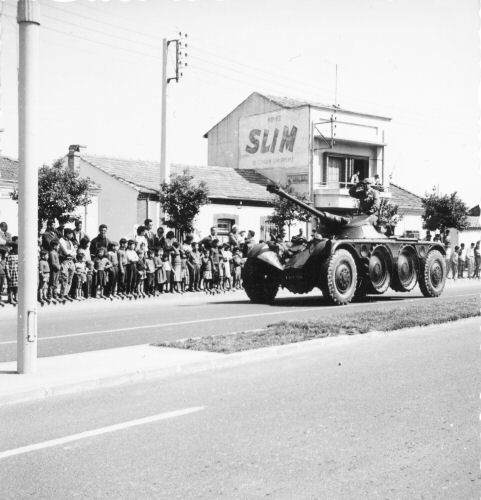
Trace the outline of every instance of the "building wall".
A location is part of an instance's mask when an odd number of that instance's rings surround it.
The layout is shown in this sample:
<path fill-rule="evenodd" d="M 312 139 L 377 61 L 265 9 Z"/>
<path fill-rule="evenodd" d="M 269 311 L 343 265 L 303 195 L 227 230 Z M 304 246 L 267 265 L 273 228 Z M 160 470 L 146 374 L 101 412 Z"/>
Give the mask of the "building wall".
<path fill-rule="evenodd" d="M 261 232 L 261 225 L 266 217 L 272 214 L 272 207 L 252 207 L 243 205 L 239 207 L 238 205 L 217 204 L 211 203 L 202 207 L 200 213 L 195 222 L 196 231 L 194 236 L 199 239 L 208 235 L 211 227 L 215 225 L 218 217 L 225 218 L 230 218 L 235 221 L 240 230 L 253 230 L 256 234 L 255 239 L 258 240 Z"/>
<path fill-rule="evenodd" d="M 89 177 L 102 188 L 98 198 L 98 215 L 97 219 L 99 224 L 105 223 L 108 227 L 108 236 L 114 240 L 117 240 L 123 237 L 132 235 L 135 224 L 138 224 L 137 215 L 137 204 L 138 192 L 134 189 L 110 176 L 97 168 L 83 161 L 80 161 L 79 172 L 81 177 Z M 92 235 L 89 229 L 89 235 L 94 236 L 97 234 L 95 230 Z"/>
<path fill-rule="evenodd" d="M 472 229 L 463 231 L 459 231 L 454 228 L 450 228 L 451 242 L 452 246 L 459 245 L 463 242 L 468 249 L 471 244 L 481 240 L 481 229 Z"/>
<path fill-rule="evenodd" d="M 18 235 L 18 206 L 17 202 L 11 199 L 10 192 L 14 189 L 10 186 L 0 186 L 0 222 L 6 222 L 8 226 L 8 232 L 13 235 Z"/>
<path fill-rule="evenodd" d="M 85 207 L 79 207 L 75 212 L 78 216 L 83 222 L 83 229 L 89 237 L 93 237 L 97 234 L 98 230 L 99 222 L 99 199 L 97 195 L 91 197 L 91 203 Z M 72 228 L 75 226 L 72 224 Z"/>
<path fill-rule="evenodd" d="M 235 109 L 208 133 L 208 165 L 215 166 L 224 166 L 234 168 L 238 168 L 239 150 L 239 119 L 244 116 L 253 115 L 273 111 L 281 108 L 277 105 L 255 94 L 248 98 Z"/>
<path fill-rule="evenodd" d="M 400 236 L 405 235 L 406 231 L 419 232 L 419 236 L 421 239 L 425 237 L 426 232 L 423 228 L 423 221 L 421 215 L 409 214 L 404 214 L 402 219 L 397 225 L 395 229 L 395 235 Z"/>

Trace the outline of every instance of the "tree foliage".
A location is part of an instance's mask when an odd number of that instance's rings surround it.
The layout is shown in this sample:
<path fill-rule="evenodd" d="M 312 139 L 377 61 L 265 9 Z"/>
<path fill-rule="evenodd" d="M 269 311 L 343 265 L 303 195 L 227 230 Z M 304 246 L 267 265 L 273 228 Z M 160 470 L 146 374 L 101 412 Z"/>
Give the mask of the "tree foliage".
<path fill-rule="evenodd" d="M 455 191 L 452 194 L 439 196 L 435 192 L 425 196 L 422 200 L 424 211 L 422 217 L 424 221 L 424 227 L 429 230 L 439 230 L 443 231 L 447 228 L 455 228 L 462 231 L 468 227 L 468 209 L 465 203 L 459 197 Z"/>
<path fill-rule="evenodd" d="M 194 230 L 194 221 L 200 210 L 201 206 L 209 203 L 207 186 L 203 180 L 197 184 L 193 182 L 194 177 L 190 175 L 187 168 L 181 175 L 172 174 L 169 182 L 163 182 L 161 186 L 160 197 L 160 202 L 168 218 L 165 223 L 168 227 L 178 229 L 181 239 Z"/>
<path fill-rule="evenodd" d="M 391 202 L 384 200 L 381 203 L 378 214 L 378 225 L 382 227 L 387 227 L 394 228 L 399 222 L 403 218 L 402 214 L 398 214 L 398 205 L 389 203 Z"/>
<path fill-rule="evenodd" d="M 275 225 L 279 232 L 283 232 L 284 227 L 287 225 L 290 231 L 291 225 L 297 221 L 302 222 L 308 222 L 312 216 L 309 212 L 289 200 L 282 198 L 279 196 L 275 196 L 272 202 L 274 209 L 274 213 L 269 217 L 269 221 Z M 295 193 L 291 186 L 283 188 L 283 190 L 305 203 L 309 203 L 307 196 Z"/>
<path fill-rule="evenodd" d="M 57 219 L 72 220 L 76 218 L 75 211 L 78 207 L 87 205 L 91 203 L 91 196 L 89 192 L 91 185 L 90 179 L 80 178 L 78 173 L 67 167 L 61 158 L 54 162 L 52 166 L 45 165 L 40 168 L 38 175 L 38 212 L 39 226 L 44 221 L 50 219 Z M 18 200 L 18 191 L 16 190 L 10 195 L 14 200 Z"/>

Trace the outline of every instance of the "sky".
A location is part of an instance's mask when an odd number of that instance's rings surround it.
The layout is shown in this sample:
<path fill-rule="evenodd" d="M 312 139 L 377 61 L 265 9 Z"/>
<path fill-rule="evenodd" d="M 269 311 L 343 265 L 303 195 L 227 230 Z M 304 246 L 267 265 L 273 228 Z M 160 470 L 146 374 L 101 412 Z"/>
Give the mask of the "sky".
<path fill-rule="evenodd" d="M 161 38 L 175 39 L 179 32 L 187 33 L 187 65 L 179 82 L 168 84 L 168 162 L 202 165 L 207 164 L 207 140 L 202 136 L 254 91 L 339 105 L 345 109 L 392 117 L 387 135 L 386 166 L 394 182 L 422 196 L 435 186 L 441 194 L 457 191 L 470 207 L 481 202 L 480 151 L 480 20 L 478 0 L 241 0 L 40 0 L 41 26 L 39 159 L 45 164 L 66 153 L 70 144 L 84 144 L 88 153 L 159 161 L 160 155 L 161 89 Z M 3 9 L 0 63 L 0 128 L 6 129 L 0 136 L 1 154 L 17 158 L 17 69 L 18 53 L 15 0 L 0 0 Z M 173 54 L 169 54 L 169 71 L 173 70 Z"/>

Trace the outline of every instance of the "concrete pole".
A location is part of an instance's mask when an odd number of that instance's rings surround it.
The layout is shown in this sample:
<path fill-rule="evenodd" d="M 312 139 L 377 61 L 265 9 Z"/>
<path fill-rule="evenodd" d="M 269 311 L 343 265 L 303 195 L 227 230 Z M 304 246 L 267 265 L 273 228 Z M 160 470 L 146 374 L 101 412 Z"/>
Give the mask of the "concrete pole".
<path fill-rule="evenodd" d="M 167 92 L 167 68 L 168 46 L 168 41 L 164 38 L 162 42 L 162 81 L 161 90 L 162 94 L 161 101 L 161 150 L 160 173 L 160 183 L 169 180 L 169 168 L 167 164 L 166 157 L 166 120 Z"/>
<path fill-rule="evenodd" d="M 39 79 L 39 8 L 37 0 L 18 0 L 17 9 L 17 21 L 19 25 L 19 63 L 18 86 L 19 140 L 19 283 L 17 326 L 17 372 L 23 374 L 30 374 L 36 372 L 37 356 L 37 270 L 38 204 L 37 115 Z"/>

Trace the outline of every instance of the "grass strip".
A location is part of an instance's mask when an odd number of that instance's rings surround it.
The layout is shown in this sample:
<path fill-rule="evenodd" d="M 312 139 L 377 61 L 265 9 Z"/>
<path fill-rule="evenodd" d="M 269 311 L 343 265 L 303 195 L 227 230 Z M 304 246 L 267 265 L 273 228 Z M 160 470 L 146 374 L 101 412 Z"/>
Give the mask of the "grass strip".
<path fill-rule="evenodd" d="M 362 334 L 372 331 L 389 331 L 418 326 L 424 326 L 449 322 L 471 317 L 480 316 L 480 297 L 467 298 L 454 298 L 450 300 L 428 300 L 424 303 L 396 308 L 385 307 L 379 310 L 359 311 L 351 311 L 347 309 L 345 314 L 328 315 L 318 319 L 306 321 L 283 321 L 267 325 L 265 329 L 227 334 L 192 338 L 155 344 L 157 346 L 224 353 L 226 354 L 265 347 L 282 345 L 315 339 L 340 335 L 351 335 Z"/>

